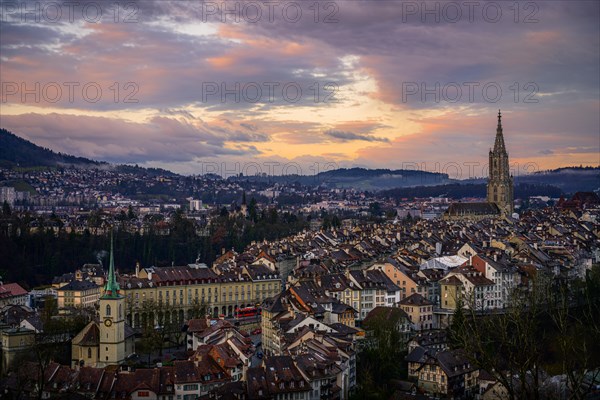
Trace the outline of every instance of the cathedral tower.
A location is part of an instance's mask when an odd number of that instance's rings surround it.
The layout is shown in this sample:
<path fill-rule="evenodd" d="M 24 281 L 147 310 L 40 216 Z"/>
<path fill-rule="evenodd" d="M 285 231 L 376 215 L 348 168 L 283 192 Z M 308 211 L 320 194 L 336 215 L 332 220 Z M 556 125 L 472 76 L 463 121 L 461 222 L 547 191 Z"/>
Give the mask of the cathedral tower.
<path fill-rule="evenodd" d="M 102 366 L 118 364 L 122 363 L 126 356 L 125 351 L 125 323 L 124 314 L 125 298 L 120 292 L 120 288 L 117 282 L 114 269 L 114 260 L 112 236 L 111 234 L 111 242 L 109 271 L 103 294 L 99 301 L 100 309 L 99 340 L 99 352 L 98 365 Z"/>
<path fill-rule="evenodd" d="M 513 178 L 510 173 L 508 155 L 505 146 L 501 121 L 501 114 L 499 109 L 496 137 L 493 150 L 489 151 L 489 177 L 487 187 L 487 199 L 488 203 L 493 203 L 497 205 L 503 215 L 512 215 L 514 209 Z"/>

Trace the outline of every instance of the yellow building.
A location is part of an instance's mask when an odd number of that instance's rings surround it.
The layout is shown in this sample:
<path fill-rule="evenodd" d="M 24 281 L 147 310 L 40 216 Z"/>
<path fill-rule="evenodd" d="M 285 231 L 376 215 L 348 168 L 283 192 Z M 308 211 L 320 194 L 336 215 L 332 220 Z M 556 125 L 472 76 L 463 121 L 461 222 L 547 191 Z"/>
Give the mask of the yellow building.
<path fill-rule="evenodd" d="M 101 287 L 96 284 L 95 282 L 86 280 L 74 280 L 67 284 L 62 286 L 56 290 L 57 296 L 57 304 L 59 309 L 74 307 L 93 307 L 99 300 L 101 292 Z"/>
<path fill-rule="evenodd" d="M 419 294 L 414 294 L 402 300 L 399 303 L 401 309 L 405 311 L 408 315 L 414 330 L 434 329 L 433 311 L 433 303 L 428 300 Z"/>
<path fill-rule="evenodd" d="M 98 364 L 99 348 L 99 334 L 98 322 L 92 321 L 77 335 L 73 338 L 71 343 L 72 351 L 72 367 L 74 368 L 78 366 L 94 366 Z"/>
<path fill-rule="evenodd" d="M 126 320 L 135 329 L 149 324 L 153 326 L 158 323 L 162 325 L 172 322 L 182 323 L 188 319 L 200 317 L 199 313 L 203 310 L 214 316 L 222 315 L 233 316 L 237 308 L 254 307 L 265 299 L 281 292 L 281 281 L 278 273 L 261 264 L 234 268 L 228 271 L 222 271 L 193 264 L 185 266 L 141 269 L 137 266 L 135 275 L 120 275 L 119 280 L 123 293 L 126 298 L 125 307 Z"/>
<path fill-rule="evenodd" d="M 441 308 L 451 310 L 455 310 L 457 306 L 457 303 L 461 295 L 462 283 L 457 277 L 453 276 L 449 276 L 441 280 L 440 279 L 441 297 Z"/>
<path fill-rule="evenodd" d="M 420 281 L 425 281 L 425 278 L 419 276 L 415 273 L 411 276 L 401 270 L 390 263 L 385 263 L 381 264 L 375 264 L 368 269 L 373 270 L 380 270 L 395 284 L 401 289 L 400 298 L 401 300 L 415 293 L 425 292 L 424 285 L 420 285 Z"/>
<path fill-rule="evenodd" d="M 2 363 L 0 373 L 5 374 L 11 367 L 13 363 L 18 357 L 29 349 L 35 342 L 35 333 L 33 330 L 21 328 L 15 328 L 2 331 L 1 336 Z"/>

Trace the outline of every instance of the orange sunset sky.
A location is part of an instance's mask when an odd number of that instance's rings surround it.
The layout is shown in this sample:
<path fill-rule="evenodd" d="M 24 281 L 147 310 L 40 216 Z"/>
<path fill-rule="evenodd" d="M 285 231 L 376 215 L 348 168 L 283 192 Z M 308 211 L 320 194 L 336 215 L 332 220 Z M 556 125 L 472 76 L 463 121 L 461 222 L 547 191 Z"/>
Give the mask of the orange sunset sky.
<path fill-rule="evenodd" d="M 184 1 L 92 2 L 84 0 L 76 7 L 60 1 L 0 2 L 1 127 L 42 146 L 62 152 L 105 161 L 166 168 L 184 174 L 202 173 L 205 164 L 233 165 L 247 163 L 296 163 L 308 174 L 312 165 L 347 167 L 398 168 L 414 166 L 439 171 L 452 163 L 484 165 L 495 135 L 497 111 L 502 108 L 504 133 L 511 160 L 522 173 L 523 165 L 543 170 L 567 165 L 600 165 L 600 53 L 599 5 L 598 1 L 475 2 L 471 9 L 462 2 L 347 1 L 273 1 Z"/>

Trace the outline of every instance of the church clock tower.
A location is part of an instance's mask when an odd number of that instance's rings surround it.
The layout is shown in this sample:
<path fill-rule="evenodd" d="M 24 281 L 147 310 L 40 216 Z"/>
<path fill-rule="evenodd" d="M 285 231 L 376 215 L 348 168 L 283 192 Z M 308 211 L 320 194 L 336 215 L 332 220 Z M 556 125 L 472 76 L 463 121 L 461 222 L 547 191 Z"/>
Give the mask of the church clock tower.
<path fill-rule="evenodd" d="M 119 284 L 117 283 L 114 268 L 114 260 L 112 236 L 111 234 L 111 241 L 110 258 L 108 278 L 104 288 L 104 292 L 99 301 L 100 310 L 99 335 L 99 353 L 98 366 L 104 366 L 118 364 L 122 363 L 126 357 L 125 350 L 125 321 L 124 316 L 125 298 L 120 292 Z"/>
<path fill-rule="evenodd" d="M 503 215 L 512 215 L 514 209 L 513 178 L 510 174 L 508 155 L 505 146 L 501 121 L 501 114 L 499 110 L 497 129 L 495 140 L 494 147 L 489 153 L 489 177 L 487 187 L 487 199 L 488 203 L 493 203 L 497 205 Z"/>

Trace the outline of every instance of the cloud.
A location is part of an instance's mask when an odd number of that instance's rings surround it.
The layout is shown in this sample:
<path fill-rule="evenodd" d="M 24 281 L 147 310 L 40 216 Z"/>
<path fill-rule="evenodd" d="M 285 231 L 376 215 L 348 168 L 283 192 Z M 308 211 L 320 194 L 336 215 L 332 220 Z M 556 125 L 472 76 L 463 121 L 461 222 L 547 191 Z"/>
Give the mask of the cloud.
<path fill-rule="evenodd" d="M 172 118 L 156 116 L 143 123 L 136 123 L 114 118 L 59 114 L 54 113 L 46 115 L 31 113 L 15 116 L 2 116 L 2 126 L 39 145 L 61 152 L 101 160 L 120 163 L 149 162 L 186 162 L 206 157 L 255 155 L 259 153 L 255 146 L 249 145 L 229 147 L 224 143 L 229 140 L 237 142 L 245 141 L 250 143 L 249 137 L 243 138 L 240 133 L 234 130 L 227 130 L 216 124 L 206 123 L 195 125 Z"/>
<path fill-rule="evenodd" d="M 496 2 L 502 9 L 502 20 L 492 23 L 484 18 L 482 5 L 476 7 L 474 21 L 469 21 L 466 8 L 457 24 L 448 21 L 447 15 L 407 15 L 406 2 L 335 1 L 318 3 L 318 14 L 312 2 L 296 2 L 302 9 L 301 19 L 292 22 L 282 14 L 282 2 L 270 21 L 264 6 L 262 18 L 253 24 L 242 14 L 239 22 L 223 22 L 223 14 L 206 15 L 206 2 L 170 2 L 158 0 L 138 2 L 137 23 L 114 22 L 114 9 L 106 9 L 101 23 L 89 23 L 80 18 L 53 23 L 11 16 L 0 23 L 2 81 L 26 86 L 56 82 L 63 86 L 62 96 L 54 103 L 46 96 L 11 94 L 2 105 L 2 124 L 63 151 L 124 162 L 170 162 L 180 165 L 211 154 L 226 159 L 244 155 L 287 154 L 288 159 L 304 155 L 335 154 L 336 161 L 383 167 L 406 160 L 484 159 L 489 145 L 489 117 L 498 107 L 512 114 L 506 124 L 521 136 L 506 140 L 519 145 L 512 148 L 511 157 L 522 159 L 534 155 L 546 163 L 589 161 L 597 145 L 597 116 L 600 81 L 598 2 L 535 2 L 535 11 L 521 3 L 516 24 L 513 3 Z M 82 92 L 84 84 L 98 84 L 103 92 L 97 102 L 88 101 Z M 324 85 L 330 82 L 337 84 L 336 102 L 324 102 Z M 483 93 L 485 84 L 497 84 L 503 92 L 496 102 Z M 301 88 L 302 95 L 294 102 L 283 89 L 287 83 Z M 78 82 L 73 99 L 69 98 L 64 82 Z M 220 7 L 243 7 L 243 2 L 209 2 Z M 407 85 L 417 84 L 418 93 L 409 94 Z M 455 84 L 463 91 L 454 102 Z M 524 23 L 527 15 L 538 20 L 534 23 Z M 473 99 L 466 83 L 474 85 Z"/>
<path fill-rule="evenodd" d="M 333 130 L 328 130 L 323 133 L 336 141 L 346 142 L 347 141 L 357 141 L 380 142 L 389 142 L 389 139 L 385 138 L 371 136 L 367 134 L 362 134 L 345 131 Z"/>

